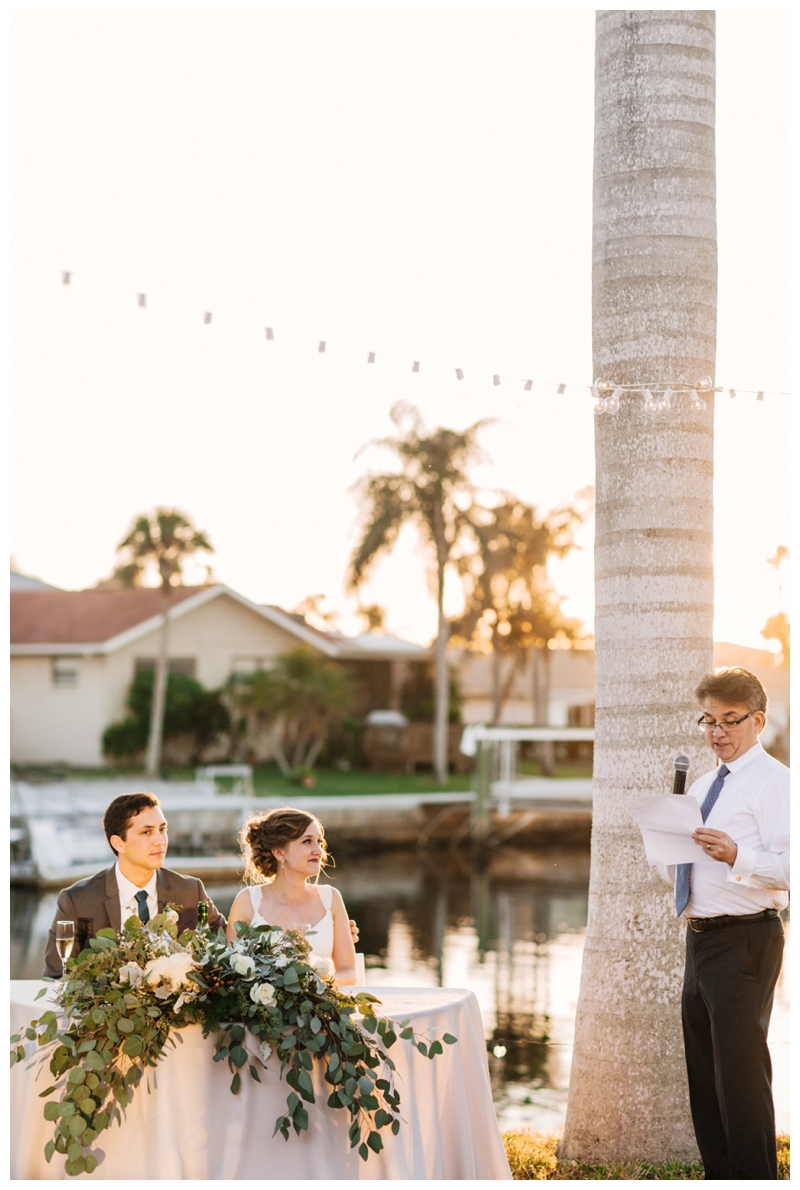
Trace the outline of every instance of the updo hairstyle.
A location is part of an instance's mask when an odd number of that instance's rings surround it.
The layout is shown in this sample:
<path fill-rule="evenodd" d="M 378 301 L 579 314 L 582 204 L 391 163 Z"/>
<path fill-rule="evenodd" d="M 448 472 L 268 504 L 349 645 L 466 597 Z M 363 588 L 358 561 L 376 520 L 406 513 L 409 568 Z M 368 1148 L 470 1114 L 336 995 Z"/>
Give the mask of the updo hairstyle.
<path fill-rule="evenodd" d="M 279 807 L 267 811 L 250 818 L 242 827 L 240 833 L 241 852 L 245 862 L 244 878 L 246 883 L 254 885 L 273 880 L 278 872 L 278 861 L 273 852 L 272 848 L 283 848 L 290 842 L 301 838 L 311 824 L 316 823 L 321 831 L 322 869 L 329 862 L 322 825 L 314 815 L 291 807 Z"/>

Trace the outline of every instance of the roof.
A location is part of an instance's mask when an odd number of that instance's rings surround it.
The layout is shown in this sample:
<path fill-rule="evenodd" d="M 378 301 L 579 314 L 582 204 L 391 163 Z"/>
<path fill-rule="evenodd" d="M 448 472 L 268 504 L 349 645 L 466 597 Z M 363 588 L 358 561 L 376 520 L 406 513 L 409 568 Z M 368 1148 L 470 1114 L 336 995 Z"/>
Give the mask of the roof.
<path fill-rule="evenodd" d="M 161 613 L 161 593 L 159 589 L 141 588 L 127 590 L 91 589 L 79 591 L 41 590 L 13 591 L 10 596 L 11 644 L 95 644 L 105 642 Z M 173 604 L 177 604 L 195 594 L 203 588 L 176 588 L 173 592 Z"/>
<path fill-rule="evenodd" d="M 120 589 L 93 588 L 83 591 L 37 590 L 13 591 L 11 598 L 11 655 L 35 655 L 79 653 L 108 654 L 159 627 L 161 622 L 161 593 L 159 588 Z M 429 650 L 394 637 L 380 636 L 371 641 L 369 635 L 351 638 L 320 631 L 307 624 L 302 617 L 273 606 L 255 604 L 223 584 L 209 586 L 172 588 L 172 618 L 181 617 L 212 600 L 226 595 L 305 644 L 318 649 L 328 656 L 344 659 L 371 658 L 376 659 L 409 658 L 424 660 L 431 654 Z"/>
<path fill-rule="evenodd" d="M 59 589 L 35 577 L 12 570 L 10 572 L 10 591 L 35 590 L 57 590 Z"/>

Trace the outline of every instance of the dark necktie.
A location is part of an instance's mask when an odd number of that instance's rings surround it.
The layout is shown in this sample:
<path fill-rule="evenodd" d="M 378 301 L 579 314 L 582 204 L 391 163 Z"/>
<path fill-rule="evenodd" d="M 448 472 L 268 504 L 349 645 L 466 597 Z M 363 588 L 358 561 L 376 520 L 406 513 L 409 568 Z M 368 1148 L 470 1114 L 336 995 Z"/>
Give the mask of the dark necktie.
<path fill-rule="evenodd" d="M 675 891 L 675 905 L 677 917 L 682 914 L 688 902 L 690 889 L 690 877 L 692 864 L 688 863 L 677 864 Z M 701 814 L 704 824 L 718 799 L 725 779 L 730 770 L 723 763 L 719 768 L 715 778 L 705 798 L 701 808 Z"/>
<path fill-rule="evenodd" d="M 147 894 L 146 890 L 141 890 L 134 895 L 138 906 L 138 916 L 142 923 L 148 922 L 150 918 L 150 914 L 147 902 Z"/>

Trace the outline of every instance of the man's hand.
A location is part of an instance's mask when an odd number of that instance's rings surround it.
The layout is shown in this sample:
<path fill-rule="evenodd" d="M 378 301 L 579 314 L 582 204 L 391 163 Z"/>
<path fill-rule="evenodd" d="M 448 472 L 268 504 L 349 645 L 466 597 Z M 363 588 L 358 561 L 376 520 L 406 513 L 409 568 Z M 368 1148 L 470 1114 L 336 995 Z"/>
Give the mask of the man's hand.
<path fill-rule="evenodd" d="M 360 934 L 359 929 L 355 921 L 351 919 L 348 923 L 353 943 L 357 946 Z"/>
<path fill-rule="evenodd" d="M 709 858 L 732 865 L 736 859 L 738 848 L 729 835 L 721 831 L 703 827 L 695 831 L 692 836 L 693 840 L 701 846 Z"/>

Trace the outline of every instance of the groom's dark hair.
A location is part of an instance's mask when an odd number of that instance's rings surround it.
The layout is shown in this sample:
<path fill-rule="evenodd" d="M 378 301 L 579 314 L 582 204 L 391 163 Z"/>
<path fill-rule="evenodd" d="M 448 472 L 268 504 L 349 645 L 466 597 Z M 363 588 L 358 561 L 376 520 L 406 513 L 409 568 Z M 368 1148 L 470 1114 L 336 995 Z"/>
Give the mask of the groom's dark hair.
<path fill-rule="evenodd" d="M 124 840 L 133 819 L 143 810 L 149 807 L 156 807 L 161 806 L 159 800 L 154 794 L 146 792 L 119 795 L 108 805 L 103 818 L 103 825 L 105 833 L 114 854 L 118 854 L 111 844 L 111 838 L 116 835 Z"/>

